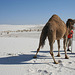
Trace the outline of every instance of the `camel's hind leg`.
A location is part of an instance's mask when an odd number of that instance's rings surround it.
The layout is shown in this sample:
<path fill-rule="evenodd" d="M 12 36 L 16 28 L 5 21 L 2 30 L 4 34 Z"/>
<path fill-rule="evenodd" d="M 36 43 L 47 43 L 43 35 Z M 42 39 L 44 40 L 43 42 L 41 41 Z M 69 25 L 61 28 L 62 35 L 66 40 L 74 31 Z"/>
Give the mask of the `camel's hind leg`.
<path fill-rule="evenodd" d="M 37 58 L 37 55 L 40 49 L 40 47 L 43 47 L 42 39 L 44 42 L 45 40 L 43 40 L 43 35 L 42 33 L 41 35 L 39 43 L 39 46 L 35 55 L 33 58 Z"/>
<path fill-rule="evenodd" d="M 56 56 L 60 57 L 60 40 L 57 40 L 58 46 L 58 55 Z"/>
<path fill-rule="evenodd" d="M 53 59 L 55 64 L 58 64 L 58 61 L 57 63 L 54 57 L 53 50 L 53 43 L 50 43 L 50 53 Z"/>
<path fill-rule="evenodd" d="M 48 37 L 50 48 L 50 53 L 53 59 L 55 64 L 58 64 L 58 62 L 56 62 L 55 57 L 54 59 L 53 48 L 53 44 L 55 40 L 54 41 L 55 37 L 55 34 L 54 36 L 52 31 L 51 34 L 50 32 Z"/>
<path fill-rule="evenodd" d="M 42 47 L 42 49 L 45 44 L 46 37 L 49 35 L 47 35 L 48 31 L 48 26 L 46 24 L 43 29 L 40 37 L 39 46 L 37 50 L 36 55 L 33 57 L 36 58 L 38 53 L 40 49 L 40 47 Z"/>
<path fill-rule="evenodd" d="M 65 55 L 65 59 L 69 59 L 68 55 L 67 57 L 66 47 L 67 45 L 66 44 L 67 40 L 65 36 L 64 38 L 64 47 Z"/>
<path fill-rule="evenodd" d="M 37 55 L 40 49 L 40 45 L 39 48 L 38 48 L 36 53 L 34 57 L 32 58 L 37 58 Z"/>

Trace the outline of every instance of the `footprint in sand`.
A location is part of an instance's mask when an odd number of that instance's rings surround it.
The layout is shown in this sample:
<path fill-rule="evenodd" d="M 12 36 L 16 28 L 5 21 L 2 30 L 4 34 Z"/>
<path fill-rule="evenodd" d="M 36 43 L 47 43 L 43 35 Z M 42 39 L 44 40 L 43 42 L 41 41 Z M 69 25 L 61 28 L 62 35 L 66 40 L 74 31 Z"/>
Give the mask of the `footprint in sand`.
<path fill-rule="evenodd" d="M 17 54 L 11 53 L 7 53 L 8 56 L 17 56 Z"/>
<path fill-rule="evenodd" d="M 60 60 L 58 60 L 58 63 L 62 63 L 62 61 Z"/>
<path fill-rule="evenodd" d="M 51 71 L 49 75 L 54 75 Z"/>
<path fill-rule="evenodd" d="M 72 62 L 67 62 L 70 64 L 72 64 Z"/>
<path fill-rule="evenodd" d="M 9 55 L 13 55 L 10 53 L 6 54 Z"/>
<path fill-rule="evenodd" d="M 48 73 L 47 70 L 42 71 L 47 74 Z"/>
<path fill-rule="evenodd" d="M 63 67 L 64 66 L 61 60 L 58 60 L 59 65 Z"/>
<path fill-rule="evenodd" d="M 38 73 L 48 74 L 47 70 L 38 70 Z"/>
<path fill-rule="evenodd" d="M 42 70 L 38 70 L 39 73 L 43 71 Z"/>

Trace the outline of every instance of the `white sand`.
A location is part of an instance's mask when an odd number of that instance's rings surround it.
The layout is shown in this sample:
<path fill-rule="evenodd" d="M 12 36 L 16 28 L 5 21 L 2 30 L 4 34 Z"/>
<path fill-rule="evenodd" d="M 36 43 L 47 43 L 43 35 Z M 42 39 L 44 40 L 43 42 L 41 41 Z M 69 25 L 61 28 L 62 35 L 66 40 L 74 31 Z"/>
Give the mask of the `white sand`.
<path fill-rule="evenodd" d="M 0 33 L 3 33 L 0 36 L 0 75 L 75 75 L 75 50 L 74 52 L 75 46 L 74 47 L 75 41 L 73 41 L 73 53 L 69 52 L 67 52 L 67 53 L 69 57 L 69 59 L 63 59 L 65 58 L 63 46 L 63 42 L 61 39 L 61 47 L 60 54 L 61 52 L 61 57 L 56 57 L 58 49 L 57 47 L 57 43 L 55 40 L 54 47 L 54 53 L 56 61 L 60 61 L 60 63 L 59 64 L 55 64 L 54 65 L 53 60 L 50 54 L 49 53 L 50 50 L 49 49 L 48 40 L 46 40 L 46 43 L 43 49 L 42 48 L 38 54 L 38 58 L 37 59 L 33 59 L 34 54 L 35 56 L 36 50 L 37 48 L 39 43 L 39 39 L 41 31 L 37 31 L 38 29 L 36 28 L 41 28 L 38 26 L 39 27 L 35 26 L 21 26 L 23 27 L 19 26 L 19 28 L 15 25 L 16 26 L 5 25 L 3 29 L 3 27 L 1 24 L 0 28 L 0 30 L 1 28 Z M 20 32 L 16 32 L 17 30 L 30 29 L 31 27 L 31 30 L 35 29 L 37 30 L 33 31 L 31 31 L 25 32 L 27 31 Z M 8 33 L 8 34 L 5 32 L 3 31 L 9 31 L 7 30 L 13 31 Z"/>

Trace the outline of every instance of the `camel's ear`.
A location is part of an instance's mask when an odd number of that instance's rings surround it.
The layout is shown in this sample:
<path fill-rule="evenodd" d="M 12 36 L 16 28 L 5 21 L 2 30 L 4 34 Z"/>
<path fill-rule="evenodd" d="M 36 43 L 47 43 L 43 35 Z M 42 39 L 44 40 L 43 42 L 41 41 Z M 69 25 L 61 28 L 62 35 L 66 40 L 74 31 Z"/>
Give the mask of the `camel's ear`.
<path fill-rule="evenodd" d="M 75 24 L 75 20 L 74 18 L 74 22 Z"/>

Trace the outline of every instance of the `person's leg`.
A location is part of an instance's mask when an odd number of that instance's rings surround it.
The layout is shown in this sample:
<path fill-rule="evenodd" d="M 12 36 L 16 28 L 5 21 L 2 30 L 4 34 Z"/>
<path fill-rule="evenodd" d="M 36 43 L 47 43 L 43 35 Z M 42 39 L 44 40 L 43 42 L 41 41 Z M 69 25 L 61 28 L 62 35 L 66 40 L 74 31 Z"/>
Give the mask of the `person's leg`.
<path fill-rule="evenodd" d="M 68 48 L 71 46 L 71 39 L 68 39 L 68 47 L 67 51 L 72 51 Z"/>

